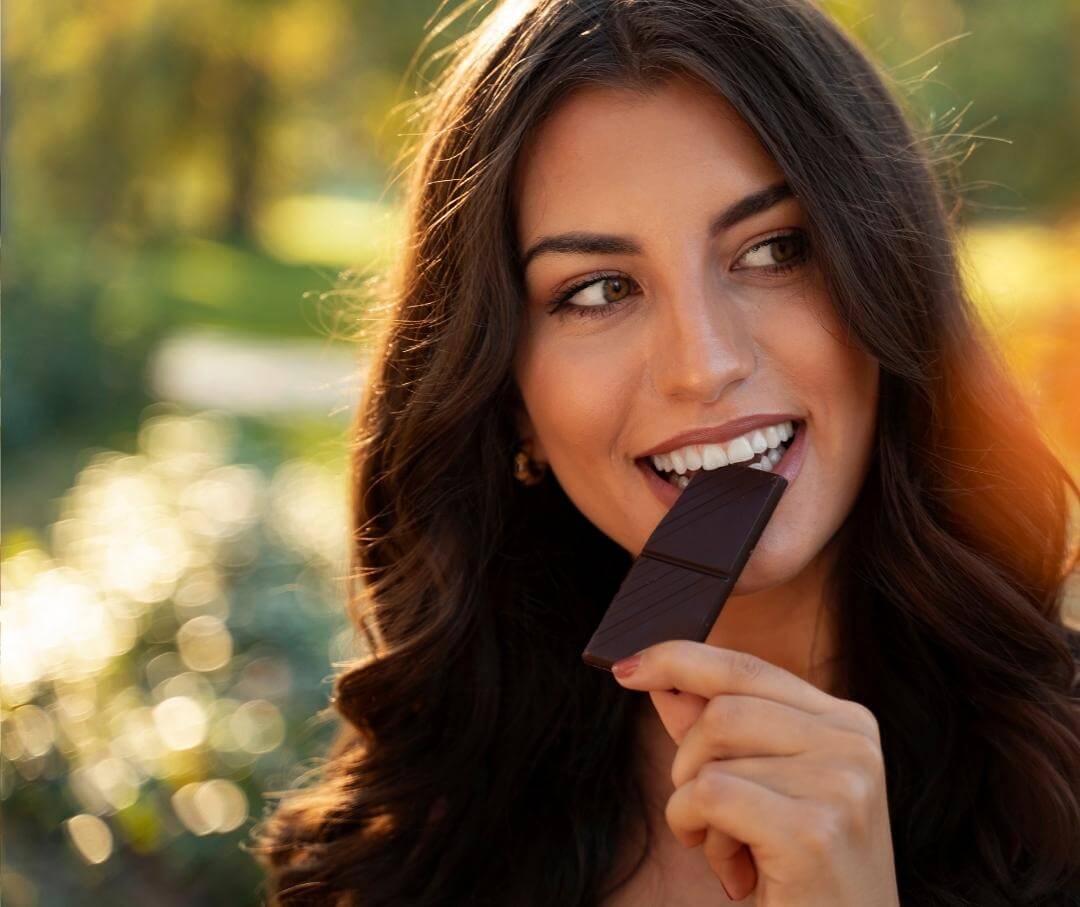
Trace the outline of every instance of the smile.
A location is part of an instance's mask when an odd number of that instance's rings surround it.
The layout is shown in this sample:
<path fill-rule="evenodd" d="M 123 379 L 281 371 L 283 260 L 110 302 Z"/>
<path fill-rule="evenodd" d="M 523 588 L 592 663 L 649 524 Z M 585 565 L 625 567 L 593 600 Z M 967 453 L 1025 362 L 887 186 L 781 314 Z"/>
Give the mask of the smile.
<path fill-rule="evenodd" d="M 685 488 L 696 471 L 717 469 L 735 463 L 745 463 L 751 468 L 770 471 L 778 464 L 790 446 L 795 435 L 797 423 L 787 420 L 773 425 L 753 430 L 723 443 L 693 444 L 641 459 L 659 476 L 679 489 Z"/>

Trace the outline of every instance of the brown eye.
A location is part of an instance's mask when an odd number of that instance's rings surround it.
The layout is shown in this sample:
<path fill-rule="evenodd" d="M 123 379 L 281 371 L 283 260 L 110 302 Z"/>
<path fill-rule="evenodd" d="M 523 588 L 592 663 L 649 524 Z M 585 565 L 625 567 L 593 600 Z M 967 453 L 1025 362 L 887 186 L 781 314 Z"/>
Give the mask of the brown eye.
<path fill-rule="evenodd" d="M 606 275 L 597 275 L 572 286 L 551 301 L 548 308 L 549 314 L 562 314 L 570 312 L 585 317 L 594 317 L 613 313 L 623 308 L 622 302 L 628 299 L 641 289 L 633 278 L 615 273 Z"/>
<path fill-rule="evenodd" d="M 603 297 L 606 302 L 617 302 L 626 296 L 629 292 L 629 282 L 623 278 L 619 277 L 612 277 L 603 280 Z"/>
<path fill-rule="evenodd" d="M 809 242 L 803 231 L 793 231 L 768 238 L 751 246 L 738 260 L 750 264 L 750 268 L 740 267 L 735 270 L 749 270 L 764 274 L 778 274 L 803 265 L 809 257 Z"/>
<path fill-rule="evenodd" d="M 772 243 L 772 254 L 775 261 L 781 263 L 795 257 L 799 254 L 799 246 L 790 236 L 779 238 Z"/>

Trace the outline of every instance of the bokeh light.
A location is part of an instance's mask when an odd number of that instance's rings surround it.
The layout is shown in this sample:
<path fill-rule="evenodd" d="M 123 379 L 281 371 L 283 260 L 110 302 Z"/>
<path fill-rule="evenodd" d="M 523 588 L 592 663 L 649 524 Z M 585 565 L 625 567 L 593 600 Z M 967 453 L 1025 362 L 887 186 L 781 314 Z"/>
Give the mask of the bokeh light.
<path fill-rule="evenodd" d="M 275 784 L 270 775 L 300 761 L 296 750 L 284 752 L 289 719 L 310 726 L 310 716 L 326 705 L 326 642 L 344 626 L 338 572 L 345 553 L 346 510 L 335 497 L 343 476 L 318 462 L 286 456 L 265 472 L 254 465 L 232 462 L 243 436 L 236 418 L 223 412 L 164 413 L 158 408 L 142 419 L 134 453 L 96 450 L 76 476 L 47 535 L 2 559 L 3 632 L 0 636 L 0 692 L 5 724 L 0 740 L 7 796 L 48 780 L 66 810 L 65 836 L 72 853 L 86 867 L 162 850 L 175 836 L 239 835 L 261 809 L 260 792 Z M 311 634 L 311 650 L 291 651 L 298 635 Z M 258 573 L 284 573 L 278 590 Z M 314 734 L 299 734 L 296 745 L 316 747 Z M 29 878 L 18 891 L 38 891 Z M 306 678 L 297 698 L 297 670 Z"/>
<path fill-rule="evenodd" d="M 226 833 L 236 830 L 248 816 L 247 800 L 242 790 L 234 783 L 226 779 L 217 778 L 201 782 L 192 782 L 178 789 L 171 798 L 172 808 L 185 827 L 194 834 L 201 836 L 216 833 Z"/>
<path fill-rule="evenodd" d="M 224 666 L 229 662 L 232 652 L 232 639 L 227 628 L 222 620 L 214 615 L 205 614 L 193 618 L 182 625 L 177 633 L 176 639 L 182 661 L 191 669 L 199 671 L 212 671 Z"/>
<path fill-rule="evenodd" d="M 108 826 L 98 817 L 86 814 L 78 814 L 66 821 L 66 828 L 75 849 L 86 862 L 93 864 L 101 863 L 108 859 L 113 850 L 113 838 Z"/>

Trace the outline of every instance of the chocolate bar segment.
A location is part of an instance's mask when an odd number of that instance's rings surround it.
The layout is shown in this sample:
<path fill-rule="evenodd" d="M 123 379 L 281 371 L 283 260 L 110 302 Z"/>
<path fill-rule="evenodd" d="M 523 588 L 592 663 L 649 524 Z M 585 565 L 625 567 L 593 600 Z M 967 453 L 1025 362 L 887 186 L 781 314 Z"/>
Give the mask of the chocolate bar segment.
<path fill-rule="evenodd" d="M 674 506 L 664 517 L 646 542 L 642 554 L 659 559 L 684 563 L 692 569 L 728 575 L 741 569 L 740 559 L 747 556 L 772 512 L 771 500 L 777 501 L 787 482 L 781 475 L 737 465 L 700 471 L 682 493 Z"/>
<path fill-rule="evenodd" d="M 614 662 L 666 638 L 704 641 L 720 612 L 788 483 L 784 476 L 736 464 L 718 469 L 698 471 L 651 535 L 628 572 L 581 657 L 588 664 L 608 670 Z"/>

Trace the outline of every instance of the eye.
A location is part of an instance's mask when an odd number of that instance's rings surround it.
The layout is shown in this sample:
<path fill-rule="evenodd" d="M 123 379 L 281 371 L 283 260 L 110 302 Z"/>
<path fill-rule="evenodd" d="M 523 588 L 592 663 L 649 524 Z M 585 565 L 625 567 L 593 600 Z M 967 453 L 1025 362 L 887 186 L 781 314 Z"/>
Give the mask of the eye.
<path fill-rule="evenodd" d="M 603 317 L 620 309 L 624 300 L 640 289 L 636 281 L 624 273 L 611 272 L 591 276 L 558 293 L 548 304 L 547 313 L 563 316 L 570 313 L 580 317 Z M 792 230 L 760 240 L 745 251 L 738 260 L 758 259 L 764 263 L 735 267 L 731 270 L 744 270 L 772 276 L 793 270 L 805 264 L 810 257 L 808 236 L 801 230 Z"/>
<path fill-rule="evenodd" d="M 610 273 L 590 277 L 571 286 L 557 295 L 549 304 L 548 311 L 550 315 L 562 312 L 572 312 L 576 315 L 584 317 L 598 317 L 605 314 L 613 313 L 638 285 L 633 279 L 624 274 Z"/>
<path fill-rule="evenodd" d="M 750 270 L 768 273 L 781 273 L 792 269 L 804 263 L 809 258 L 809 242 L 805 233 L 799 229 L 770 237 L 756 243 L 740 256 L 739 261 L 755 257 L 764 263 L 745 268 L 739 267 L 732 270 Z"/>

